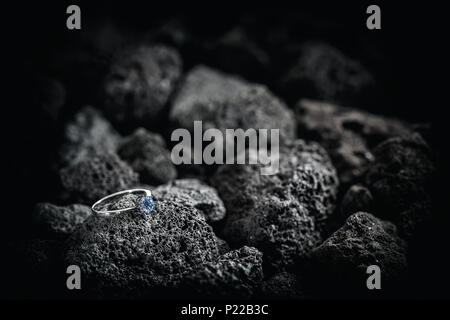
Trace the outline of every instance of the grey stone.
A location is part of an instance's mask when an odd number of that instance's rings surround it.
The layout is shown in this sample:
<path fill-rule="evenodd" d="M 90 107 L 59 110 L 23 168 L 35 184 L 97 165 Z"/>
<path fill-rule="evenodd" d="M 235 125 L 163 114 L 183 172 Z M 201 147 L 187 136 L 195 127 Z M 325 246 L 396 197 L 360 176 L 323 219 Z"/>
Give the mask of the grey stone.
<path fill-rule="evenodd" d="M 264 86 L 245 82 L 240 79 L 199 65 L 189 72 L 186 78 L 174 100 L 173 106 L 170 114 L 170 118 L 174 126 L 179 126 L 192 130 L 195 120 L 202 120 L 203 129 L 214 128 L 223 130 L 241 128 L 245 130 L 250 128 L 259 129 L 279 129 L 281 142 L 294 140 L 296 125 L 292 113 L 282 101 L 276 97 Z"/>
<path fill-rule="evenodd" d="M 99 111 L 91 107 L 85 107 L 77 112 L 71 121 L 65 126 L 62 145 L 60 149 L 60 158 L 63 165 L 73 165 L 93 155 L 108 152 L 115 152 L 121 137 L 106 119 L 102 115 Z"/>
<path fill-rule="evenodd" d="M 156 185 L 168 182 L 176 178 L 177 172 L 171 160 L 170 153 L 166 146 L 163 138 L 158 134 L 148 132 L 143 128 L 138 128 L 131 136 L 124 138 L 118 149 L 119 156 L 125 161 L 139 174 L 141 182 Z"/>
<path fill-rule="evenodd" d="M 320 143 L 329 153 L 338 172 L 341 183 L 345 184 L 351 183 L 357 178 L 362 176 L 367 165 L 373 161 L 373 155 L 371 151 L 377 144 L 388 138 L 401 135 L 408 134 L 412 132 L 407 125 L 397 120 L 384 117 L 353 109 L 322 102 L 303 99 L 297 103 L 295 109 L 299 133 L 302 138 L 309 138 Z"/>
<path fill-rule="evenodd" d="M 262 261 L 262 253 L 255 248 L 244 246 L 242 248 L 228 252 L 214 261 L 206 263 L 197 268 L 184 279 L 182 288 L 193 294 L 204 297 L 206 296 L 235 298 L 238 297 L 251 297 L 255 292 L 263 278 Z"/>
<path fill-rule="evenodd" d="M 369 168 L 365 177 L 365 183 L 373 195 L 376 214 L 381 217 L 392 221 L 396 223 L 402 236 L 409 238 L 413 237 L 417 229 L 424 225 L 431 217 L 431 205 L 430 192 L 436 170 L 433 153 L 427 144 L 419 134 L 391 138 L 382 143 L 374 149 L 375 161 Z"/>
<path fill-rule="evenodd" d="M 71 165 L 60 170 L 60 177 L 65 191 L 69 193 L 71 198 L 75 199 L 83 203 L 91 204 L 103 197 L 138 184 L 138 174 L 124 162 L 114 153 L 105 153 L 86 158 L 75 165 Z"/>
<path fill-rule="evenodd" d="M 167 200 L 169 199 L 181 204 L 192 206 L 199 210 L 204 216 L 207 222 L 211 224 L 220 221 L 224 219 L 226 212 L 225 207 L 222 201 L 219 197 L 216 190 L 212 187 L 196 179 L 178 179 L 169 184 L 160 186 L 154 189 L 152 193 L 156 199 L 163 199 Z"/>
<path fill-rule="evenodd" d="M 295 101 L 301 97 L 322 100 L 330 102 L 348 105 L 361 102 L 362 98 L 367 99 L 374 90 L 375 81 L 371 74 L 357 61 L 345 56 L 340 50 L 329 45 L 321 43 L 307 43 L 301 46 L 297 61 L 290 67 L 281 79 L 280 84 L 281 89 L 290 101 Z"/>
<path fill-rule="evenodd" d="M 60 239 L 68 236 L 74 230 L 77 225 L 82 223 L 87 217 L 91 215 L 91 208 L 87 206 L 79 204 L 74 204 L 66 206 L 59 206 L 49 203 L 38 203 L 35 207 L 32 215 L 34 223 L 46 239 Z"/>
<path fill-rule="evenodd" d="M 143 297 L 158 293 L 159 288 L 167 288 L 176 286 L 184 276 L 195 268 L 202 264 L 216 260 L 219 256 L 214 234 L 211 228 L 205 221 L 202 214 L 194 207 L 168 200 L 157 200 L 151 215 L 145 215 L 135 210 L 107 217 L 92 215 L 74 232 L 67 242 L 68 251 L 65 259 L 67 263 L 79 265 L 83 273 L 84 289 L 88 293 L 105 297 Z"/>
<path fill-rule="evenodd" d="M 392 289 L 395 283 L 399 282 L 407 267 L 407 249 L 406 242 L 398 236 L 396 227 L 393 223 L 381 220 L 368 213 L 358 212 L 349 217 L 343 226 L 313 251 L 312 257 L 318 275 L 330 290 L 340 290 L 350 295 L 368 292 L 366 281 L 369 276 L 366 272 L 369 265 L 379 265 L 381 272 L 382 288 L 386 290 Z"/>
<path fill-rule="evenodd" d="M 105 105 L 106 115 L 115 122 L 123 124 L 145 124 L 154 123 L 166 104 L 170 95 L 174 89 L 182 71 L 182 64 L 181 59 L 176 51 L 168 47 L 159 45 L 146 45 L 142 44 L 125 49 L 118 55 L 112 64 L 104 82 Z"/>
<path fill-rule="evenodd" d="M 228 216 L 223 231 L 224 239 L 234 246 L 243 245 L 255 246 L 264 253 L 264 262 L 272 269 L 280 271 L 285 268 L 294 267 L 298 261 L 307 257 L 313 248 L 321 242 L 321 232 L 334 208 L 338 185 L 338 181 L 335 170 L 331 163 L 325 150 L 315 143 L 308 144 L 301 140 L 297 140 L 293 145 L 280 149 L 280 169 L 278 173 L 273 175 L 261 175 L 258 165 L 225 165 L 219 168 L 212 180 L 225 204 Z"/>

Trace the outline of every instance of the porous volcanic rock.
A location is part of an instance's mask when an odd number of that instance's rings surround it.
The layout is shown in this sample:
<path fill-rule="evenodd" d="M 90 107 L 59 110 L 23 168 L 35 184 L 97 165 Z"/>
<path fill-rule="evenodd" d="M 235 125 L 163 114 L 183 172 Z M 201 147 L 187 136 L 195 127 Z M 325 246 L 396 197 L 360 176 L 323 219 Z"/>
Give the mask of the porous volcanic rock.
<path fill-rule="evenodd" d="M 284 94 L 288 100 L 293 102 L 301 97 L 322 100 L 330 102 L 348 105 L 352 105 L 367 99 L 374 91 L 375 81 L 372 75 L 358 62 L 346 56 L 338 49 L 326 44 L 310 42 L 301 46 L 297 60 L 293 65 L 288 68 L 285 74 L 281 77 L 280 84 L 280 89 Z"/>
<path fill-rule="evenodd" d="M 59 206 L 49 203 L 38 203 L 35 207 L 32 215 L 34 223 L 46 239 L 61 239 L 67 237 L 74 230 L 77 225 L 82 223 L 87 217 L 91 215 L 91 208 L 87 206 L 79 204 L 74 204 L 66 206 Z"/>
<path fill-rule="evenodd" d="M 182 64 L 180 56 L 175 50 L 165 46 L 159 45 L 147 45 L 143 44 L 127 48 L 118 54 L 111 66 L 104 83 L 105 107 L 105 114 L 113 121 L 122 124 L 145 124 L 154 123 L 163 109 L 176 85 L 182 71 Z"/>
<path fill-rule="evenodd" d="M 225 207 L 222 201 L 219 197 L 216 190 L 212 187 L 196 179 L 178 179 L 166 185 L 162 185 L 154 189 L 152 193 L 156 199 L 169 199 L 181 204 L 192 206 L 199 210 L 204 216 L 208 223 L 212 223 L 220 221 L 225 217 L 226 212 Z"/>
<path fill-rule="evenodd" d="M 298 129 L 300 137 L 311 139 L 320 143 L 329 153 L 338 172 L 341 183 L 345 184 L 353 182 L 357 178 L 362 176 L 368 164 L 372 162 L 374 158 L 371 150 L 379 143 L 388 138 L 412 133 L 407 125 L 397 120 L 376 115 L 351 108 L 343 107 L 323 102 L 303 99 L 297 103 L 295 109 Z"/>
<path fill-rule="evenodd" d="M 232 246 L 247 245 L 254 246 L 263 252 L 265 264 L 272 270 L 281 270 L 292 267 L 300 260 L 308 256 L 312 249 L 321 242 L 321 232 L 334 208 L 338 185 L 338 179 L 334 168 L 325 150 L 315 143 L 308 143 L 298 140 L 290 146 L 280 149 L 280 167 L 278 173 L 271 175 L 261 175 L 259 165 L 225 165 L 219 168 L 212 180 L 225 204 L 228 216 L 223 231 L 224 237 Z"/>
<path fill-rule="evenodd" d="M 131 166 L 139 175 L 141 183 L 156 185 L 168 182 L 176 178 L 177 172 L 171 160 L 170 153 L 162 136 L 158 134 L 149 132 L 143 128 L 138 128 L 131 136 L 124 138 L 118 149 L 119 156 Z"/>
<path fill-rule="evenodd" d="M 369 168 L 365 177 L 365 183 L 373 195 L 376 215 L 395 222 L 402 236 L 409 238 L 415 234 L 416 230 L 425 224 L 431 217 L 431 192 L 435 171 L 434 156 L 429 146 L 419 134 L 413 134 L 389 139 L 377 146 L 374 150 L 375 161 Z"/>
<path fill-rule="evenodd" d="M 78 163 L 67 167 L 60 170 L 60 177 L 65 191 L 69 193 L 70 197 L 79 201 L 82 203 L 91 204 L 103 197 L 121 190 L 129 188 L 138 184 L 138 174 L 127 164 L 123 161 L 114 153 L 105 153 L 86 158 Z"/>
<path fill-rule="evenodd" d="M 183 289 L 199 296 L 224 297 L 233 298 L 237 297 L 246 298 L 251 297 L 259 286 L 263 278 L 262 259 L 262 253 L 255 248 L 245 246 L 243 247 L 226 253 L 213 262 L 209 262 L 196 269 L 185 278 L 183 282 Z"/>
<path fill-rule="evenodd" d="M 202 120 L 203 129 L 216 128 L 221 130 L 241 128 L 245 130 L 250 128 L 259 129 L 280 129 L 280 141 L 289 141 L 295 138 L 295 131 L 296 125 L 292 111 L 278 98 L 273 95 L 265 86 L 246 82 L 236 77 L 225 74 L 203 66 L 198 66 L 189 72 L 174 100 L 170 115 L 173 126 L 179 126 L 192 130 L 196 120 Z"/>
<path fill-rule="evenodd" d="M 151 215 L 145 215 L 136 210 L 126 212 L 116 215 L 105 217 L 93 215 L 77 228 L 67 242 L 68 251 L 65 257 L 66 263 L 79 265 L 83 273 L 84 289 L 91 294 L 112 297 L 132 297 L 157 295 L 160 288 L 175 287 L 182 277 L 200 265 L 214 261 L 219 257 L 215 236 L 211 228 L 205 221 L 202 214 L 194 207 L 168 200 L 157 200 Z"/>
<path fill-rule="evenodd" d="M 368 292 L 366 282 L 368 277 L 367 266 L 376 265 L 381 269 L 382 289 L 392 289 L 395 283 L 399 281 L 407 266 L 407 249 L 406 242 L 398 236 L 396 227 L 393 223 L 381 220 L 369 213 L 359 212 L 350 216 L 342 227 L 334 233 L 318 247 L 313 251 L 312 256 L 321 285 L 325 285 L 330 291 L 337 290 L 350 295 L 356 295 L 362 292 Z"/>
<path fill-rule="evenodd" d="M 65 127 L 63 137 L 63 142 L 60 149 L 60 157 L 63 165 L 73 165 L 93 155 L 108 152 L 115 152 L 121 137 L 108 121 L 102 115 L 98 110 L 88 106 L 83 108 L 75 114 L 73 118 Z"/>

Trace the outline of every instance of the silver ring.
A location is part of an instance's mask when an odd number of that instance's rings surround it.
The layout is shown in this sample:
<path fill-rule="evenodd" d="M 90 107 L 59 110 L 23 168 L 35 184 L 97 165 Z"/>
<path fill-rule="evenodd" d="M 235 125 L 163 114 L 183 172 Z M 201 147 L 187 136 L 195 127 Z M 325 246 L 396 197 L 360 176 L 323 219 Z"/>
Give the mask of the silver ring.
<path fill-rule="evenodd" d="M 150 190 L 144 189 L 130 189 L 111 194 L 99 200 L 93 204 L 91 208 L 93 212 L 98 214 L 105 215 L 112 215 L 133 210 L 138 209 L 145 214 L 149 214 L 153 209 L 155 204 L 151 196 Z M 109 199 L 122 195 L 129 194 L 133 194 L 138 193 L 144 194 L 135 205 L 127 208 L 112 210 L 103 210 L 98 207 L 103 204 Z"/>

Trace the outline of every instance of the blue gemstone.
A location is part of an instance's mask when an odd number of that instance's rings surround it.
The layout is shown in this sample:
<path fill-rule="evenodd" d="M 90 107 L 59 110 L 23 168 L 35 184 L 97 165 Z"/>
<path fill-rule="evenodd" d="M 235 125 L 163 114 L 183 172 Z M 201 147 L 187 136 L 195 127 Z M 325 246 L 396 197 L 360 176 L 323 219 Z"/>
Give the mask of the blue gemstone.
<path fill-rule="evenodd" d="M 154 201 L 153 201 L 152 197 L 148 196 L 145 196 L 140 199 L 139 206 L 140 210 L 146 214 L 150 214 L 150 213 L 153 209 L 155 205 Z"/>

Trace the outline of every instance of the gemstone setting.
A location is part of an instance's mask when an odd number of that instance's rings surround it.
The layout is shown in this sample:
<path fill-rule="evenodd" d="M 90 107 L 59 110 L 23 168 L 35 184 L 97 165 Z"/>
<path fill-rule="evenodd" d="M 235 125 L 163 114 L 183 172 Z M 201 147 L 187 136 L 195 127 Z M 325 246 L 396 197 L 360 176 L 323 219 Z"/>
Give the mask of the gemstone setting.
<path fill-rule="evenodd" d="M 154 208 L 155 204 L 151 196 L 143 196 L 139 201 L 139 208 L 144 214 L 148 215 Z"/>

